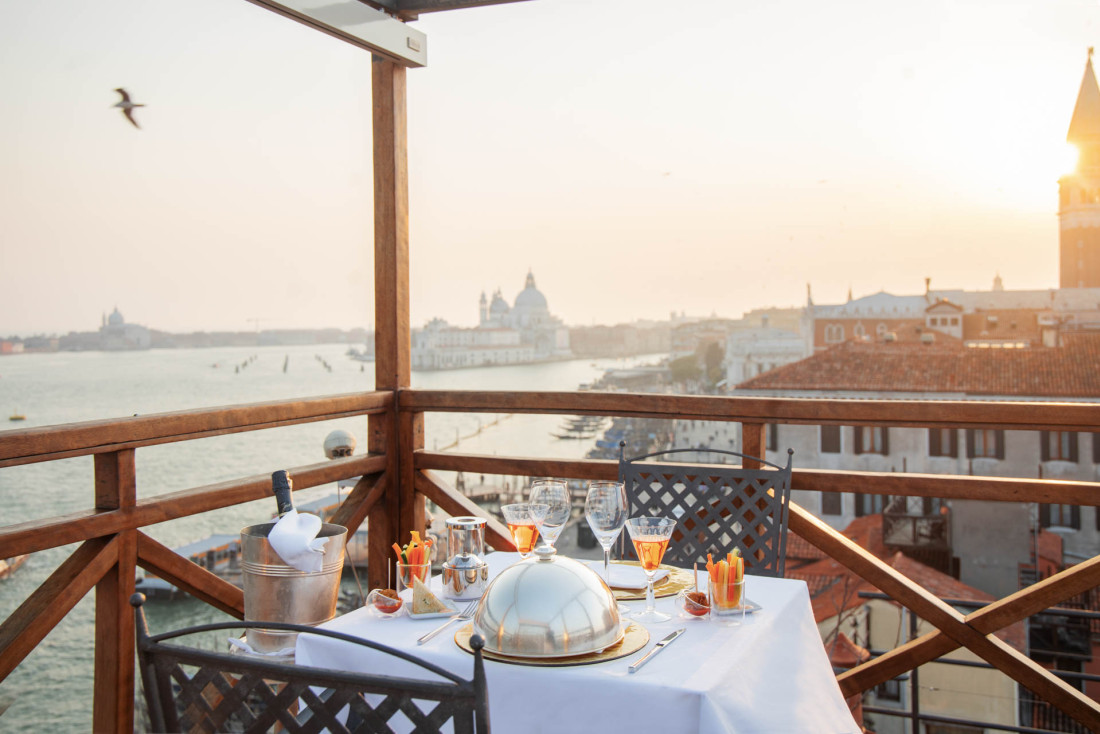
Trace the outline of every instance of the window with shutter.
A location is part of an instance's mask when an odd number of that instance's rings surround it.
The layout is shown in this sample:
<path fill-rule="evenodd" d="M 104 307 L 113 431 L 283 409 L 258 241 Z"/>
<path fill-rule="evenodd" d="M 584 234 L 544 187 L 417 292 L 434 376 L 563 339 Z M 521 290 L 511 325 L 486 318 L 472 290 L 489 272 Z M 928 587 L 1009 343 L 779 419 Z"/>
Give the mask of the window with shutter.
<path fill-rule="evenodd" d="M 1040 526 L 1045 527 L 1062 527 L 1080 530 L 1080 506 L 1061 504 L 1040 505 Z"/>
<path fill-rule="evenodd" d="M 989 458 L 1004 459 L 1004 431 L 992 429 L 968 429 L 967 434 L 967 458 Z"/>
<path fill-rule="evenodd" d="M 1078 459 L 1077 433 L 1064 431 L 1044 431 L 1040 433 L 1042 442 L 1041 447 L 1041 461 L 1067 461 L 1076 463 Z"/>
<path fill-rule="evenodd" d="M 841 453 L 841 430 L 840 426 L 820 426 L 820 449 L 821 453 Z"/>
<path fill-rule="evenodd" d="M 958 430 L 953 429 L 934 429 L 940 434 L 940 444 L 941 452 L 939 456 L 958 457 Z"/>

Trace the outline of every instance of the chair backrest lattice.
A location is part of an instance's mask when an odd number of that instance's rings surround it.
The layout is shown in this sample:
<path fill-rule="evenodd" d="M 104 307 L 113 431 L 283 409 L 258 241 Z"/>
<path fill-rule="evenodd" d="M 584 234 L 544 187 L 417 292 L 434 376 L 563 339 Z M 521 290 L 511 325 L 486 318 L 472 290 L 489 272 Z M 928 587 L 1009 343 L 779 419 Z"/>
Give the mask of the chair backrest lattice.
<path fill-rule="evenodd" d="M 452 731 L 456 734 L 489 734 L 488 699 L 481 649 L 483 642 L 476 634 L 470 641 L 474 652 L 473 678 L 469 681 L 408 653 L 348 635 L 295 624 L 232 622 L 202 625 L 150 636 L 141 605 L 145 598 L 137 593 L 131 601 L 135 608 L 139 665 L 151 726 L 154 731 L 185 732 L 362 732 L 377 733 L 408 729 L 420 733 Z M 398 658 L 423 668 L 424 679 L 345 672 L 271 661 L 255 655 L 221 653 L 165 642 L 179 637 L 215 631 L 255 628 L 312 634 L 337 639 Z"/>
<path fill-rule="evenodd" d="M 793 451 L 789 450 L 786 467 L 740 453 L 711 449 L 674 449 L 626 459 L 620 446 L 619 479 L 624 482 L 631 505 L 631 516 L 667 516 L 677 519 L 677 526 L 665 555 L 666 562 L 680 566 L 706 562 L 708 553 L 713 553 L 716 560 L 737 547 L 745 558 L 746 569 L 755 574 L 782 577 L 785 569 L 786 540 Z M 693 453 L 721 454 L 759 463 L 762 469 L 751 469 L 738 465 L 693 465 L 652 460 L 657 457 Z M 634 555 L 630 542 L 625 542 L 627 558 Z"/>

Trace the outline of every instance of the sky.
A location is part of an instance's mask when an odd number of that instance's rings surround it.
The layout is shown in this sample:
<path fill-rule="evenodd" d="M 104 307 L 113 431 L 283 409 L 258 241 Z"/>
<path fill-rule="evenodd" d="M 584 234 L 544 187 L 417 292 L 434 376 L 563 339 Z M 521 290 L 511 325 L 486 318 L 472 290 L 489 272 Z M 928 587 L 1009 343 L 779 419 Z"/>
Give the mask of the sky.
<path fill-rule="evenodd" d="M 1073 168 L 1065 138 L 1090 45 L 1100 45 L 1100 3 L 1096 0 L 768 0 L 532 0 L 422 16 L 414 25 L 427 34 L 428 67 L 408 71 L 412 324 L 440 316 L 457 325 L 475 325 L 479 294 L 498 290 L 512 303 L 530 269 L 552 312 L 571 325 L 667 318 L 671 312 L 736 318 L 751 308 L 802 305 L 809 285 L 817 304 L 878 292 L 922 293 L 926 276 L 935 288 L 989 289 L 998 273 L 1009 290 L 1057 287 L 1057 178 Z M 370 54 L 242 0 L 9 0 L 0 9 L 0 336 L 90 331 L 116 306 L 128 321 L 172 332 L 369 326 L 374 322 Z M 117 86 L 132 93 L 139 131 L 114 108 Z"/>

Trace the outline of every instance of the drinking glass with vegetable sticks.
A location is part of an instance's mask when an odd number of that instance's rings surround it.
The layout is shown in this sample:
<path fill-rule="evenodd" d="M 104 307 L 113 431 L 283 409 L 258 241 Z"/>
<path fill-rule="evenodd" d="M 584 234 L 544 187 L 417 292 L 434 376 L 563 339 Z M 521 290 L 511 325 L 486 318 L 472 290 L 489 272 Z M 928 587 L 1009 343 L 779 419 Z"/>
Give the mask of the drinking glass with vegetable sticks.
<path fill-rule="evenodd" d="M 406 588 L 412 588 L 414 579 L 419 578 L 424 584 L 429 581 L 431 573 L 431 550 L 433 542 L 431 538 L 421 541 L 419 532 L 413 530 L 410 542 L 403 547 L 394 542 L 392 546 L 397 557 L 395 564 L 396 579 L 394 588 L 399 593 Z"/>
<path fill-rule="evenodd" d="M 714 562 L 711 554 L 708 554 L 707 567 L 711 609 L 711 615 L 728 625 L 740 624 L 744 620 L 745 608 L 743 603 L 745 583 L 744 570 L 744 559 L 736 548 L 722 560 Z"/>

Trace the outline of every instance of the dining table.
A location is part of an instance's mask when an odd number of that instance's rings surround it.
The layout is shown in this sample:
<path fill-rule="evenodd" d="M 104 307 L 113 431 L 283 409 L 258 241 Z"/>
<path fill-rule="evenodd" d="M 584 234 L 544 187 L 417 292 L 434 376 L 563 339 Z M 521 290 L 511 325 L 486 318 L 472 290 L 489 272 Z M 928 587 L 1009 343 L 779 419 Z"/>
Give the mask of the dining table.
<path fill-rule="evenodd" d="M 856 734 L 860 731 L 837 684 L 812 612 L 807 585 L 799 580 L 746 575 L 745 596 L 758 608 L 733 627 L 683 612 L 675 596 L 657 597 L 656 608 L 673 616 L 668 621 L 644 624 L 650 640 L 630 656 L 590 664 L 551 666 L 485 660 L 491 728 L 497 732 L 531 734 L 607 734 L 613 732 L 668 734 Z M 473 656 L 454 639 L 464 622 L 459 621 L 421 646 L 416 640 L 446 619 L 415 619 L 404 613 L 386 618 L 368 605 L 325 622 L 320 627 L 375 641 L 412 653 L 467 679 L 472 676 Z M 387 656 L 384 665 L 376 653 L 336 640 L 303 634 L 296 641 L 295 663 L 345 671 L 423 676 L 407 662 Z M 522 561 L 517 553 L 499 551 L 486 554 L 490 580 L 510 565 Z M 633 674 L 627 669 L 666 636 L 681 628 L 685 632 Z M 442 581 L 437 575 L 430 584 L 435 593 L 442 594 Z M 644 601 L 627 602 L 632 613 L 644 610 Z"/>

